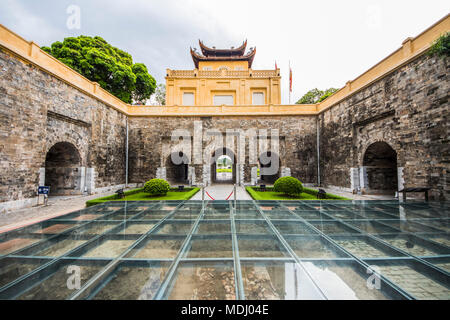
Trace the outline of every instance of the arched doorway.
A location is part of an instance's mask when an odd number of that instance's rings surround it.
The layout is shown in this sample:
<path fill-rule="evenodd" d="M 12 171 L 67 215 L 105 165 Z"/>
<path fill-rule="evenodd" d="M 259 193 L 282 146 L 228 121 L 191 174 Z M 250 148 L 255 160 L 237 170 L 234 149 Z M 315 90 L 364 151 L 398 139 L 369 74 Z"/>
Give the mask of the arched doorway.
<path fill-rule="evenodd" d="M 171 154 L 168 158 L 166 162 L 166 179 L 170 182 L 188 184 L 188 175 L 189 159 L 184 153 L 180 151 L 181 152 L 176 152 Z"/>
<path fill-rule="evenodd" d="M 213 183 L 236 183 L 236 158 L 233 152 L 225 147 L 221 149 L 217 149 L 212 155 L 211 164 L 211 179 Z"/>
<path fill-rule="evenodd" d="M 50 195 L 66 195 L 81 194 L 81 157 L 76 147 L 72 144 L 68 142 L 59 142 L 52 146 L 48 152 L 47 152 L 45 164 L 45 185 L 50 187 Z"/>
<path fill-rule="evenodd" d="M 395 194 L 398 188 L 397 165 L 397 153 L 390 145 L 385 142 L 375 142 L 368 147 L 364 155 L 363 161 L 363 165 L 366 169 L 368 186 L 368 192 L 372 193 L 387 194 Z"/>
<path fill-rule="evenodd" d="M 266 151 L 260 155 L 258 160 L 259 162 L 259 167 L 260 173 L 259 171 L 260 182 L 268 184 L 273 184 L 280 176 L 280 160 L 278 154 L 274 152 L 270 151 Z"/>

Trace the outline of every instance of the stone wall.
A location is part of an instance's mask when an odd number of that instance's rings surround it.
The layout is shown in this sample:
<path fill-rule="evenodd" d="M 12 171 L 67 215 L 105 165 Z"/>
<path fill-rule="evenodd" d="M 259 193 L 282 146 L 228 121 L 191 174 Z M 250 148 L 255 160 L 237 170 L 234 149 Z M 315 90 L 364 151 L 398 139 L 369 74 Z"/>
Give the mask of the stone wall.
<path fill-rule="evenodd" d="M 92 193 L 101 188 L 125 184 L 125 154 L 126 116 L 30 64 L 24 62 L 6 51 L 0 51 L 0 203 L 16 202 L 17 207 L 34 203 L 38 185 L 45 183 L 45 166 L 47 153 L 56 143 L 65 142 L 74 146 L 80 155 L 79 172 L 84 174 L 77 187 L 80 194 L 87 186 Z M 86 177 L 89 172 L 90 178 Z"/>
<path fill-rule="evenodd" d="M 167 163 L 175 143 L 171 142 L 171 133 L 177 129 L 185 129 L 193 135 L 195 129 L 194 122 L 201 123 L 201 135 L 205 135 L 207 130 L 214 129 L 221 133 L 225 134 L 227 130 L 244 130 L 255 129 L 259 138 L 261 131 L 265 129 L 270 137 L 271 129 L 279 129 L 279 156 L 281 164 L 280 171 L 280 176 L 284 168 L 289 168 L 292 175 L 307 183 L 316 183 L 317 176 L 316 157 L 316 117 L 305 116 L 301 117 L 283 116 L 268 117 L 264 116 L 254 117 L 243 116 L 221 117 L 130 117 L 129 122 L 129 137 L 131 142 L 129 153 L 129 182 L 140 183 L 157 176 L 157 171 L 162 172 L 166 171 L 166 177 L 172 176 L 167 171 Z M 245 160 L 240 162 L 243 166 L 243 183 L 251 185 L 251 168 L 255 166 L 249 159 L 249 141 L 246 140 Z M 195 179 L 199 184 L 202 180 L 202 175 L 207 174 L 210 181 L 209 170 L 201 164 L 195 164 L 193 159 L 189 167 L 194 167 Z M 271 142 L 269 138 L 266 146 L 258 146 L 257 158 L 263 152 L 270 149 Z M 195 152 L 203 152 L 211 141 L 205 140 Z M 237 142 L 230 150 L 237 157 Z M 213 147 L 208 155 L 215 152 Z M 264 141 L 262 137 L 257 141 Z"/>
<path fill-rule="evenodd" d="M 350 168 L 360 168 L 356 172 L 362 172 L 364 154 L 368 147 L 378 141 L 384 141 L 396 151 L 400 183 L 407 187 L 430 186 L 435 199 L 449 198 L 448 174 L 450 170 L 449 117 L 448 93 L 449 89 L 449 60 L 423 55 L 374 83 L 365 89 L 351 96 L 319 115 L 320 126 L 321 178 L 324 185 L 337 186 L 351 190 Z M 367 181 L 361 180 L 360 187 L 365 188 Z"/>
<path fill-rule="evenodd" d="M 73 193 L 100 191 L 125 184 L 126 132 L 127 120 L 129 127 L 129 183 L 142 183 L 153 177 L 170 177 L 167 162 L 175 142 L 170 141 L 173 130 L 187 129 L 192 135 L 199 124 L 200 136 L 213 129 L 221 133 L 231 130 L 248 131 L 254 129 L 261 139 L 261 130 L 279 129 L 279 176 L 292 175 L 307 184 L 317 184 L 317 128 L 320 132 L 320 179 L 323 186 L 337 186 L 348 190 L 393 189 L 390 184 L 397 174 L 398 188 L 407 187 L 431 186 L 434 199 L 449 199 L 448 175 L 450 164 L 448 95 L 449 87 L 449 62 L 435 57 L 421 56 L 345 99 L 318 115 L 294 115 L 170 116 L 162 117 L 126 116 L 107 105 L 9 53 L 0 50 L 0 208 L 35 204 L 36 186 L 44 184 L 51 171 L 60 172 L 68 177 L 69 184 L 63 187 L 64 193 L 73 187 Z M 396 153 L 397 173 L 389 166 L 364 164 L 364 153 L 376 142 L 386 142 Z M 54 163 L 48 164 L 49 170 L 45 170 L 47 152 L 58 143 L 68 143 L 79 153 L 79 162 L 58 169 Z M 256 165 L 249 160 L 249 141 L 246 141 L 245 156 L 236 167 L 241 184 L 255 184 Z M 190 183 L 198 184 L 211 179 L 211 166 L 191 162 L 187 171 Z M 211 140 L 204 140 L 194 146 L 193 152 L 204 153 L 212 157 L 213 149 L 205 151 Z M 263 152 L 273 148 L 259 143 L 256 158 Z M 230 151 L 237 155 L 237 146 L 233 146 Z M 389 171 L 389 180 L 383 172 Z M 273 140 L 262 138 L 269 144 Z"/>

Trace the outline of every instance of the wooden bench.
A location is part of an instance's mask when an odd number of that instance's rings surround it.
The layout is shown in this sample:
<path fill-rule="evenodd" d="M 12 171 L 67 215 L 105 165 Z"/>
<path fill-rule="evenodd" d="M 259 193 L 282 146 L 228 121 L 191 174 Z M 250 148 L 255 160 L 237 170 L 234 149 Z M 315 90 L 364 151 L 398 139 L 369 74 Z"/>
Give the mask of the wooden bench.
<path fill-rule="evenodd" d="M 428 191 L 432 188 L 428 187 L 413 187 L 411 188 L 405 188 L 401 190 L 397 191 L 400 193 L 398 194 L 403 193 L 403 200 L 406 201 L 406 197 L 407 193 L 416 192 L 424 192 L 425 194 L 425 201 L 429 202 L 427 201 L 429 200 L 428 195 Z M 399 198 L 400 200 L 400 197 Z"/>

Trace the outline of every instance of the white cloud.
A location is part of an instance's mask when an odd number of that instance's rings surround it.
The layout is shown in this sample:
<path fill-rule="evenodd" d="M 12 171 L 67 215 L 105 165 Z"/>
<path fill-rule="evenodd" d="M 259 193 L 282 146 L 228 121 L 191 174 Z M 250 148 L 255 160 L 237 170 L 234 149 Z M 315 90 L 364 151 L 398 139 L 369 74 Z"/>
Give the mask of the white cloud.
<path fill-rule="evenodd" d="M 159 82 L 164 82 L 165 68 L 180 69 L 193 68 L 188 46 L 196 46 L 199 38 L 210 46 L 227 47 L 240 45 L 244 39 L 248 39 L 249 45 L 257 47 L 254 69 L 273 69 L 275 61 L 282 70 L 282 91 L 284 104 L 288 99 L 288 61 L 291 61 L 294 82 L 293 103 L 310 88 L 342 87 L 346 81 L 355 78 L 399 47 L 404 39 L 418 34 L 449 12 L 448 0 L 436 0 L 427 3 L 421 0 L 336 1 L 332 0 L 299 1 L 277 0 L 217 0 L 151 0 L 107 1 L 71 0 L 49 1 L 4 0 L 0 14 L 0 22 L 27 39 L 36 41 L 39 45 L 47 45 L 68 36 L 81 34 L 102 36 L 110 43 L 131 53 L 135 61 L 144 62 Z M 77 32 L 66 29 L 66 7 L 71 4 L 79 5 L 81 9 L 82 29 Z"/>

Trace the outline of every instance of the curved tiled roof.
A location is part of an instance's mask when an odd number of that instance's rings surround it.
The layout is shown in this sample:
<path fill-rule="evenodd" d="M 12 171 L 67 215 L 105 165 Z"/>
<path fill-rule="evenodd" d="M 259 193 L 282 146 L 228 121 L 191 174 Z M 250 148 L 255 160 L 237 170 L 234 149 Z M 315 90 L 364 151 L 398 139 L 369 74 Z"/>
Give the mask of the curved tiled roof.
<path fill-rule="evenodd" d="M 201 40 L 199 40 L 199 45 L 203 55 L 206 56 L 242 56 L 244 55 L 247 44 L 247 40 L 245 40 L 241 46 L 237 48 L 232 47 L 231 49 L 217 49 L 214 47 L 212 48 L 205 46 Z"/>
<path fill-rule="evenodd" d="M 225 54 L 219 55 L 208 55 L 206 56 L 201 54 L 197 52 L 195 48 L 194 49 L 190 48 L 191 55 L 193 59 L 196 68 L 198 68 L 198 65 L 199 61 L 248 61 L 248 65 L 250 69 L 251 68 L 256 52 L 256 48 L 251 48 L 249 52 L 246 54 L 235 54 L 223 55 Z"/>

